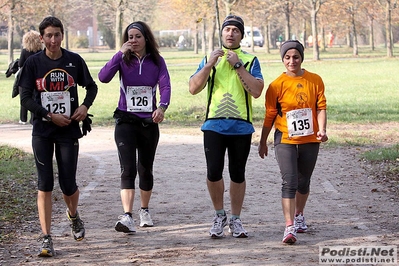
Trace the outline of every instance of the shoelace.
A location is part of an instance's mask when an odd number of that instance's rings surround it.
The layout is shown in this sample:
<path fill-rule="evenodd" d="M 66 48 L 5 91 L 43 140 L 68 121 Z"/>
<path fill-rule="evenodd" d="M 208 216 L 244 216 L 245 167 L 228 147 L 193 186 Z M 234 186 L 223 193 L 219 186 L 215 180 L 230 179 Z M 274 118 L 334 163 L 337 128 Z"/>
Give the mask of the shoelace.
<path fill-rule="evenodd" d="M 123 214 L 125 215 L 119 215 L 118 218 L 120 220 L 126 220 L 126 223 L 127 221 L 130 225 L 132 222 L 133 218 L 129 217 L 130 216 Z M 132 219 L 129 219 L 130 218 Z"/>
<path fill-rule="evenodd" d="M 234 231 L 238 230 L 242 231 L 240 230 L 243 230 L 242 224 L 241 220 L 237 219 L 236 219 L 232 221 Z"/>
<path fill-rule="evenodd" d="M 37 242 L 41 242 L 45 240 L 49 240 L 50 242 L 51 236 L 50 237 L 46 237 L 46 235 L 42 235 L 37 238 Z"/>
<path fill-rule="evenodd" d="M 82 230 L 84 227 L 84 222 L 79 218 L 74 218 L 76 219 L 72 220 L 71 228 L 72 226 L 72 228 L 75 232 L 78 231 Z"/>
<path fill-rule="evenodd" d="M 286 233 L 289 234 L 295 234 L 295 227 L 293 226 L 288 226 L 286 229 Z"/>
<path fill-rule="evenodd" d="M 219 216 L 216 216 L 213 221 L 213 225 L 214 229 L 216 227 L 221 227 L 223 224 L 223 217 Z"/>

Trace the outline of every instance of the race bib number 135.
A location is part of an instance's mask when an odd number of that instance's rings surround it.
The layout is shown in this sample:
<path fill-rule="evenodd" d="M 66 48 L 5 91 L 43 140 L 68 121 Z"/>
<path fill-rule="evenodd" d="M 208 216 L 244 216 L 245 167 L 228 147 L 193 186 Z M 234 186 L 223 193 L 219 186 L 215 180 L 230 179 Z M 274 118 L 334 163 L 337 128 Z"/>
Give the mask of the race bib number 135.
<path fill-rule="evenodd" d="M 305 108 L 304 109 L 300 109 L 294 110 L 287 112 L 286 117 L 287 121 L 288 133 L 289 137 L 302 136 L 306 136 L 314 134 L 313 127 L 312 108 Z"/>

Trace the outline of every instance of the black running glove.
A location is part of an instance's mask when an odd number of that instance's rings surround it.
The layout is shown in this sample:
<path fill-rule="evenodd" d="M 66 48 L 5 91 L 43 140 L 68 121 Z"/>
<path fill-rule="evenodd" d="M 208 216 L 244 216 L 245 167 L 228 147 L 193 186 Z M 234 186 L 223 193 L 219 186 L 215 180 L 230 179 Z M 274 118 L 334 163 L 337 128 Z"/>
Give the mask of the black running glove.
<path fill-rule="evenodd" d="M 82 121 L 83 123 L 82 127 L 83 135 L 85 136 L 88 134 L 86 133 L 91 131 L 91 128 L 92 120 L 89 118 L 94 116 L 90 114 L 87 114 L 86 118 Z"/>

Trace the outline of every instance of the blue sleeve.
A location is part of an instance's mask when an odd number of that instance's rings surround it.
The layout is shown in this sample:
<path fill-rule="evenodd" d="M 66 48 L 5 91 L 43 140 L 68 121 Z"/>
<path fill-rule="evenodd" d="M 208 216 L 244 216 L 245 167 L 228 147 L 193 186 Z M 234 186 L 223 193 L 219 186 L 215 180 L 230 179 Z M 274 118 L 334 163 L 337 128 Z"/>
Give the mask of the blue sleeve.
<path fill-rule="evenodd" d="M 195 73 L 193 75 L 192 74 L 190 78 L 200 71 L 205 65 L 207 62 L 207 57 L 205 56 L 202 60 L 197 69 Z"/>
<path fill-rule="evenodd" d="M 255 57 L 253 65 L 250 70 L 251 75 L 258 79 L 259 79 L 263 80 L 263 76 L 261 72 L 261 69 L 259 61 L 257 57 Z"/>

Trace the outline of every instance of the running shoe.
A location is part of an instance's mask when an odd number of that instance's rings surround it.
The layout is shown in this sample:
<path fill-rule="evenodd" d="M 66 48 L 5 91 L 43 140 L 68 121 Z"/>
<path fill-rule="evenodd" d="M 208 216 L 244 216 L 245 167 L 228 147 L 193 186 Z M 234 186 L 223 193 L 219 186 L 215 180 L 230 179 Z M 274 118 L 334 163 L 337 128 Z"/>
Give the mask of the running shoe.
<path fill-rule="evenodd" d="M 304 216 L 303 217 L 302 213 L 300 213 L 295 217 L 294 222 L 294 223 L 296 230 L 297 233 L 304 233 L 306 232 L 308 228 L 306 224 Z"/>
<path fill-rule="evenodd" d="M 244 238 L 248 237 L 248 235 L 247 231 L 243 228 L 242 223 L 242 221 L 238 218 L 234 219 L 230 219 L 229 226 L 229 233 L 231 233 L 233 237 L 238 238 Z"/>
<path fill-rule="evenodd" d="M 215 214 L 214 218 L 213 219 L 213 223 L 209 233 L 212 238 L 219 238 L 224 236 L 223 228 L 228 224 L 226 215 L 219 214 Z"/>
<path fill-rule="evenodd" d="M 148 209 L 140 209 L 139 213 L 140 217 L 140 227 L 151 227 L 153 226 L 153 222 L 152 220 L 149 212 Z"/>
<path fill-rule="evenodd" d="M 297 240 L 296 235 L 296 230 L 294 225 L 290 225 L 292 226 L 287 226 L 285 229 L 284 236 L 282 242 L 288 244 L 294 244 L 296 241 Z"/>
<path fill-rule="evenodd" d="M 129 214 L 123 214 L 125 215 L 121 215 L 117 218 L 119 219 L 115 225 L 115 230 L 119 232 L 129 233 L 131 234 L 136 232 L 136 228 L 135 227 L 133 218 L 128 215 Z"/>
<path fill-rule="evenodd" d="M 70 222 L 71 231 L 73 236 L 76 241 L 80 241 L 84 239 L 85 235 L 85 230 L 83 221 L 80 218 L 78 211 L 76 211 L 76 215 L 75 217 L 71 217 L 68 209 L 67 208 L 66 213 L 67 217 Z"/>
<path fill-rule="evenodd" d="M 42 245 L 40 251 L 38 255 L 40 257 L 51 257 L 55 256 L 55 252 L 54 252 L 52 239 L 50 235 L 44 235 L 43 237 L 38 240 L 38 241 L 42 241 Z"/>

